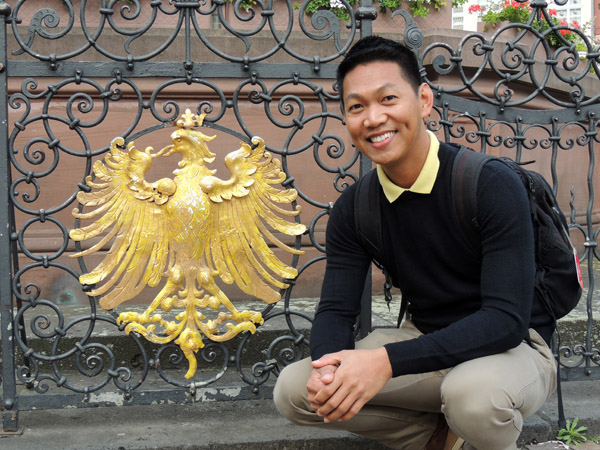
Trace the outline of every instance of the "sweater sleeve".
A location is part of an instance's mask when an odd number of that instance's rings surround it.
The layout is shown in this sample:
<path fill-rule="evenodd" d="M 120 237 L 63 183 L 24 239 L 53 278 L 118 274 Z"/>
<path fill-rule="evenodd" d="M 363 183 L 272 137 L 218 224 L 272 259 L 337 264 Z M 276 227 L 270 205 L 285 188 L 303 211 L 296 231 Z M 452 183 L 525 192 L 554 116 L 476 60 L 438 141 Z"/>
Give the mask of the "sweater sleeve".
<path fill-rule="evenodd" d="M 518 176 L 500 162 L 492 162 L 484 165 L 477 191 L 477 217 L 480 225 L 482 242 L 481 283 L 481 307 L 473 313 L 439 330 L 431 332 L 413 340 L 388 344 L 385 347 L 390 358 L 394 376 L 412 373 L 422 373 L 452 367 L 462 362 L 480 357 L 503 352 L 518 345 L 524 338 L 528 328 L 532 305 L 535 270 L 533 238 L 533 229 L 530 217 L 528 196 Z"/>
<path fill-rule="evenodd" d="M 326 230 L 326 252 L 327 260 L 320 301 L 312 326 L 310 341 L 312 358 L 317 359 L 326 354 L 346 349 L 354 349 L 354 327 L 357 317 L 360 312 L 361 296 L 371 259 L 358 242 L 354 227 L 353 205 L 355 188 L 351 186 L 338 199 L 331 211 Z"/>

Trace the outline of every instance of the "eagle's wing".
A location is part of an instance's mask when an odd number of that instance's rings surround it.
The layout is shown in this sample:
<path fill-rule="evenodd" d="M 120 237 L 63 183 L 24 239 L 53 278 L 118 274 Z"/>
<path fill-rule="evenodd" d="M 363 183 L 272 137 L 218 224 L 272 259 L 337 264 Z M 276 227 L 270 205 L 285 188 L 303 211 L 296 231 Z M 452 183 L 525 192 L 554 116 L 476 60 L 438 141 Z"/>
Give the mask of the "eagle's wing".
<path fill-rule="evenodd" d="M 89 285 L 102 283 L 87 294 L 91 296 L 105 295 L 99 302 L 104 309 L 111 309 L 137 295 L 146 285 L 155 286 L 159 283 L 168 257 L 168 247 L 165 217 L 162 206 L 176 190 L 175 181 L 165 178 L 151 184 L 145 181 L 144 176 L 152 164 L 152 158 L 161 155 L 168 147 L 155 154 L 151 154 L 151 147 L 144 152 L 137 151 L 132 142 L 123 150 L 123 138 L 117 138 L 111 143 L 111 147 L 103 162 L 97 160 L 93 167 L 96 178 L 86 177 L 86 184 L 91 188 L 90 192 L 81 192 L 76 196 L 83 206 L 96 208 L 84 214 L 77 209 L 72 210 L 75 217 L 83 220 L 96 219 L 92 224 L 71 230 L 70 237 L 77 242 L 99 237 L 101 239 L 89 248 L 72 256 L 76 257 L 89 255 L 101 249 L 112 240 L 110 248 L 103 261 L 90 272 L 80 277 L 80 283 Z"/>
<path fill-rule="evenodd" d="M 290 247 L 279 240 L 271 230 L 290 235 L 300 235 L 306 230 L 305 226 L 292 220 L 300 213 L 299 209 L 291 210 L 282 208 L 277 204 L 289 204 L 297 198 L 296 189 L 280 189 L 274 186 L 283 182 L 285 178 L 279 161 L 273 159 L 265 149 L 263 140 L 255 136 L 253 140 L 254 148 L 245 143 L 241 143 L 241 148 L 227 155 L 225 163 L 232 175 L 230 179 L 224 181 L 212 176 L 206 176 L 201 181 L 201 186 L 212 202 L 209 231 L 205 252 L 207 263 L 217 270 L 222 280 L 227 283 L 235 282 L 245 293 L 259 298 L 268 303 L 274 303 L 280 299 L 280 293 L 272 288 L 284 288 L 289 287 L 280 278 L 295 278 L 298 271 L 280 261 L 268 245 L 267 241 L 287 252 L 294 254 L 304 253 Z"/>

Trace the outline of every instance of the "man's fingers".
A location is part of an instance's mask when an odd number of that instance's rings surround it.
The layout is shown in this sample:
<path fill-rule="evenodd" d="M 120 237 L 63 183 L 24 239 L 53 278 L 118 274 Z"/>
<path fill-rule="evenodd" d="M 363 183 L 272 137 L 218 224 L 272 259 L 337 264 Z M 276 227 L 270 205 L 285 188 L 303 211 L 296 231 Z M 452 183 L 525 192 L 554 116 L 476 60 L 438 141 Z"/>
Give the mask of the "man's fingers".
<path fill-rule="evenodd" d="M 339 352 L 337 353 L 327 354 L 323 356 L 319 359 L 312 362 L 312 366 L 317 369 L 322 368 L 329 365 L 333 366 L 337 366 L 341 363 L 342 359 L 340 354 L 344 352 Z"/>
<path fill-rule="evenodd" d="M 366 403 L 383 388 L 392 376 L 392 371 L 387 352 L 384 347 L 372 350 L 357 350 L 343 351 L 326 355 L 313 362 L 314 368 L 309 389 L 309 400 L 319 416 L 324 417 L 325 422 L 331 422 L 339 420 L 348 420 L 355 416 Z"/>
<path fill-rule="evenodd" d="M 327 365 L 322 367 L 313 369 L 318 372 L 320 378 L 319 381 L 324 384 L 330 384 L 334 379 L 335 375 L 334 375 L 337 370 L 339 366 L 335 365 Z"/>
<path fill-rule="evenodd" d="M 332 394 L 336 391 L 337 387 L 332 387 L 326 388 L 335 380 L 335 372 L 338 368 L 338 366 L 327 365 L 323 367 L 313 370 L 307 384 L 308 398 L 311 408 L 315 411 L 319 409 L 329 398 Z"/>
<path fill-rule="evenodd" d="M 340 393 L 336 393 L 327 403 L 320 407 L 317 411 L 318 414 L 323 417 L 325 422 L 334 422 L 340 420 L 346 420 L 354 416 L 360 409 L 357 397 L 351 393 L 346 394 Z"/>
<path fill-rule="evenodd" d="M 365 403 L 366 402 L 362 401 L 359 397 L 359 399 L 353 403 L 346 413 L 337 419 L 339 421 L 345 421 L 349 420 L 355 416 L 361 410 Z"/>
<path fill-rule="evenodd" d="M 321 381 L 325 384 L 330 384 L 334 379 L 334 373 L 333 371 L 329 371 L 324 373 L 321 375 Z"/>
<path fill-rule="evenodd" d="M 307 383 L 307 389 L 309 394 L 316 394 L 325 386 L 329 384 L 334 380 L 335 376 L 335 371 L 337 370 L 337 366 L 326 366 L 321 368 L 313 370 L 309 379 Z"/>
<path fill-rule="evenodd" d="M 323 384 L 320 390 L 315 393 L 313 401 L 318 404 L 323 405 L 330 402 L 332 397 L 338 390 L 342 381 L 333 379 L 329 384 Z"/>
<path fill-rule="evenodd" d="M 336 420 L 347 412 L 347 409 L 351 407 L 356 398 L 355 394 L 350 386 L 345 386 L 343 382 L 337 379 L 332 384 L 328 385 L 317 395 L 316 400 L 322 404 L 317 411 L 318 414 L 323 417 L 329 417 L 334 411 L 339 410 L 332 420 Z M 336 387 L 335 391 L 329 392 L 328 390 L 333 387 Z M 326 400 L 322 399 L 326 396 Z"/>

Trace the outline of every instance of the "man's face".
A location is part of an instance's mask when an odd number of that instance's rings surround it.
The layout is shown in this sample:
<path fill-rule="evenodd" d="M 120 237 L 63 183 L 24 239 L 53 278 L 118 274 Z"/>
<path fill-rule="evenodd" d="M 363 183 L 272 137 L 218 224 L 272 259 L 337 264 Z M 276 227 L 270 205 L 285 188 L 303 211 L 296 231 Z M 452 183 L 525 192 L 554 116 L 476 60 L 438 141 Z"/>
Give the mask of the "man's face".
<path fill-rule="evenodd" d="M 357 149 L 376 163 L 381 165 L 386 173 L 407 160 L 411 155 L 428 150 L 429 144 L 423 119 L 429 114 L 432 104 L 432 92 L 426 84 L 420 86 L 417 93 L 405 78 L 400 67 L 394 62 L 376 61 L 357 66 L 347 74 L 343 82 L 344 102 L 344 115 L 350 136 Z"/>

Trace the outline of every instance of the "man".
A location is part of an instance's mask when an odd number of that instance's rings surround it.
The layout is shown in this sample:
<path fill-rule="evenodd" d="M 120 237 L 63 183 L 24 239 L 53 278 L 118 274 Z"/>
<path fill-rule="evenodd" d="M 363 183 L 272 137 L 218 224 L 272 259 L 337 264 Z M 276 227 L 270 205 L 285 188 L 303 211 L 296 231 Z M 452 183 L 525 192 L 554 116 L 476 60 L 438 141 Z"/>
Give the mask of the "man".
<path fill-rule="evenodd" d="M 345 191 L 332 209 L 328 224 L 326 242 L 327 263 L 321 298 L 311 333 L 311 359 L 306 359 L 284 368 L 273 392 L 278 410 L 293 423 L 347 430 L 379 441 L 392 448 L 415 450 L 473 448 L 484 450 L 515 449 L 523 418 L 536 412 L 555 389 L 555 361 L 547 344 L 553 331 L 553 320 L 534 297 L 534 241 L 527 194 L 517 175 L 499 161 L 484 165 L 477 191 L 477 218 L 481 232 L 481 254 L 475 254 L 461 236 L 450 194 L 451 171 L 457 148 L 439 142 L 423 123 L 433 107 L 433 92 L 421 79 L 415 54 L 399 43 L 378 37 L 367 37 L 356 43 L 339 66 L 337 78 L 347 129 L 357 149 L 377 164 L 377 175 L 384 194 L 381 198 L 383 244 L 387 252 L 383 263 L 409 304 L 410 318 L 400 328 L 376 330 L 354 346 L 353 326 L 360 311 L 360 296 L 371 258 L 362 246 L 354 228 L 354 185 Z"/>

